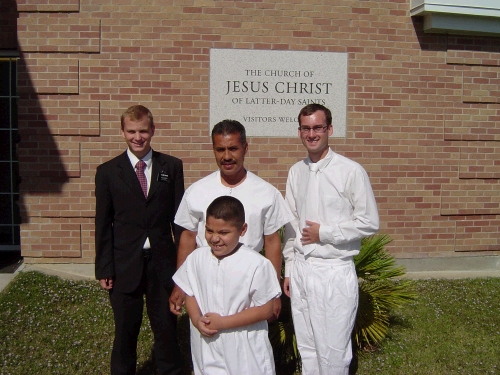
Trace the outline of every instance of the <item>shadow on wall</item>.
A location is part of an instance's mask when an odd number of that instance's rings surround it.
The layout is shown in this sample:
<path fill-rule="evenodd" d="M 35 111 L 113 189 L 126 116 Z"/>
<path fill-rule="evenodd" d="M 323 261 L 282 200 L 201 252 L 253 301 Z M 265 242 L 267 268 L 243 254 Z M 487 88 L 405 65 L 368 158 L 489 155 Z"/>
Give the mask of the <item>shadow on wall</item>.
<path fill-rule="evenodd" d="M 447 34 L 438 34 L 432 33 L 428 34 L 424 33 L 424 21 L 423 17 L 411 17 L 412 21 L 415 32 L 420 45 L 421 50 L 428 51 L 438 51 L 445 52 L 447 48 Z"/>
<path fill-rule="evenodd" d="M 18 109 L 18 125 L 20 140 L 18 149 L 20 182 L 20 197 L 18 202 L 22 223 L 29 223 L 31 216 L 42 216 L 41 210 L 44 208 L 37 207 L 36 200 L 30 199 L 29 213 L 25 204 L 26 196 L 35 197 L 61 192 L 63 185 L 70 180 L 61 158 L 65 150 L 60 150 L 57 143 L 57 136 L 52 135 L 46 116 L 40 103 L 40 97 L 44 96 L 34 86 L 28 70 L 29 60 L 34 53 L 24 53 L 19 45 L 17 31 L 17 22 L 19 14 L 15 0 L 2 0 L 0 7 L 0 50 L 5 57 L 10 52 L 18 51 L 19 57 L 17 67 L 18 77 L 17 81 Z M 4 145 L 5 140 L 1 140 Z"/>

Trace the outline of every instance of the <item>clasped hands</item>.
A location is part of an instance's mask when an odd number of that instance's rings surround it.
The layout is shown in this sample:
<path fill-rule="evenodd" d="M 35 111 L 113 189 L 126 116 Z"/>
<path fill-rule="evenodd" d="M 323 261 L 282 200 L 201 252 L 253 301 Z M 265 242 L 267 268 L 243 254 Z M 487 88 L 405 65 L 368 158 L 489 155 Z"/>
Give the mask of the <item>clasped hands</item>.
<path fill-rule="evenodd" d="M 222 327 L 222 322 L 223 318 L 220 314 L 208 312 L 198 318 L 193 324 L 199 331 L 203 336 L 207 337 L 211 337 L 217 334 Z"/>

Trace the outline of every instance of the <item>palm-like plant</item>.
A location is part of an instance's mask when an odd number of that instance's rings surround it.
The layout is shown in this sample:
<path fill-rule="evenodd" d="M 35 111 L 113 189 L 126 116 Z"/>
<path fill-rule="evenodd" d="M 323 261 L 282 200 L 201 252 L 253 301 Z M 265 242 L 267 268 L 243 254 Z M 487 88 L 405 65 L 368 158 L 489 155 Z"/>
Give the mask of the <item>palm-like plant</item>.
<path fill-rule="evenodd" d="M 354 259 L 359 285 L 359 304 L 355 324 L 352 335 L 354 346 L 357 350 L 377 347 L 388 333 L 390 315 L 393 310 L 416 298 L 416 294 L 412 281 L 398 278 L 404 275 L 406 269 L 402 266 L 397 266 L 394 258 L 385 250 L 385 246 L 393 240 L 388 235 L 375 235 L 362 239 L 360 252 Z M 300 369 L 300 357 L 297 348 L 290 310 L 290 302 L 287 296 L 282 296 L 282 311 L 278 321 L 269 324 L 269 334 L 277 365 L 277 373 L 292 374 Z"/>
<path fill-rule="evenodd" d="M 300 355 L 298 351 L 291 312 L 290 300 L 286 295 L 282 294 L 281 299 L 282 305 L 282 309 L 278 320 L 269 323 L 269 339 L 273 348 L 273 352 L 276 365 L 276 375 L 283 375 L 294 374 L 300 371 L 301 364 Z"/>
<path fill-rule="evenodd" d="M 354 259 L 359 285 L 359 304 L 353 334 L 353 340 L 358 349 L 378 346 L 387 334 L 389 327 L 390 312 L 417 297 L 411 280 L 397 279 L 405 274 L 405 266 L 396 266 L 394 258 L 385 250 L 385 246 L 393 240 L 388 235 L 375 235 L 363 239 L 360 252 Z"/>

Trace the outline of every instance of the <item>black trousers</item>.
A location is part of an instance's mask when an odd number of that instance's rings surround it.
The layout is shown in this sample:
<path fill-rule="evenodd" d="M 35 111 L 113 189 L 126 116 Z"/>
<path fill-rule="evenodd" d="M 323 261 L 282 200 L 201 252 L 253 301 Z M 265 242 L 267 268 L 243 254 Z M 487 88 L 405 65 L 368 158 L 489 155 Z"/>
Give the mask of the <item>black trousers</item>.
<path fill-rule="evenodd" d="M 143 306 L 145 295 L 147 311 L 154 337 L 154 354 L 159 375 L 177 375 L 181 373 L 181 365 L 180 352 L 177 340 L 176 328 L 177 322 L 176 316 L 170 312 L 169 305 L 170 291 L 162 286 L 151 261 L 145 258 L 142 280 L 137 290 L 132 293 L 122 293 L 112 290 L 110 292 L 110 300 L 114 315 L 115 327 L 115 334 L 111 359 L 111 375 L 135 375 L 136 371 L 138 337 L 142 321 Z"/>

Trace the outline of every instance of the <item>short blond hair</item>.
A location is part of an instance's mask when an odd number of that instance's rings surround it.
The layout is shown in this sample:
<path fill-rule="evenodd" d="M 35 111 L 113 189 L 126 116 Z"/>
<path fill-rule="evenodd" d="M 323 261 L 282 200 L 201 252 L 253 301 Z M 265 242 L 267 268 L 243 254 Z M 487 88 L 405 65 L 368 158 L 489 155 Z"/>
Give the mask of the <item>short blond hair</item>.
<path fill-rule="evenodd" d="M 154 127 L 154 123 L 153 116 L 150 110 L 144 106 L 140 105 L 134 105 L 130 107 L 122 114 L 121 119 L 121 129 L 124 130 L 124 121 L 126 117 L 130 118 L 130 120 L 134 121 L 138 121 L 146 117 L 150 120 L 149 121 L 150 127 Z"/>

